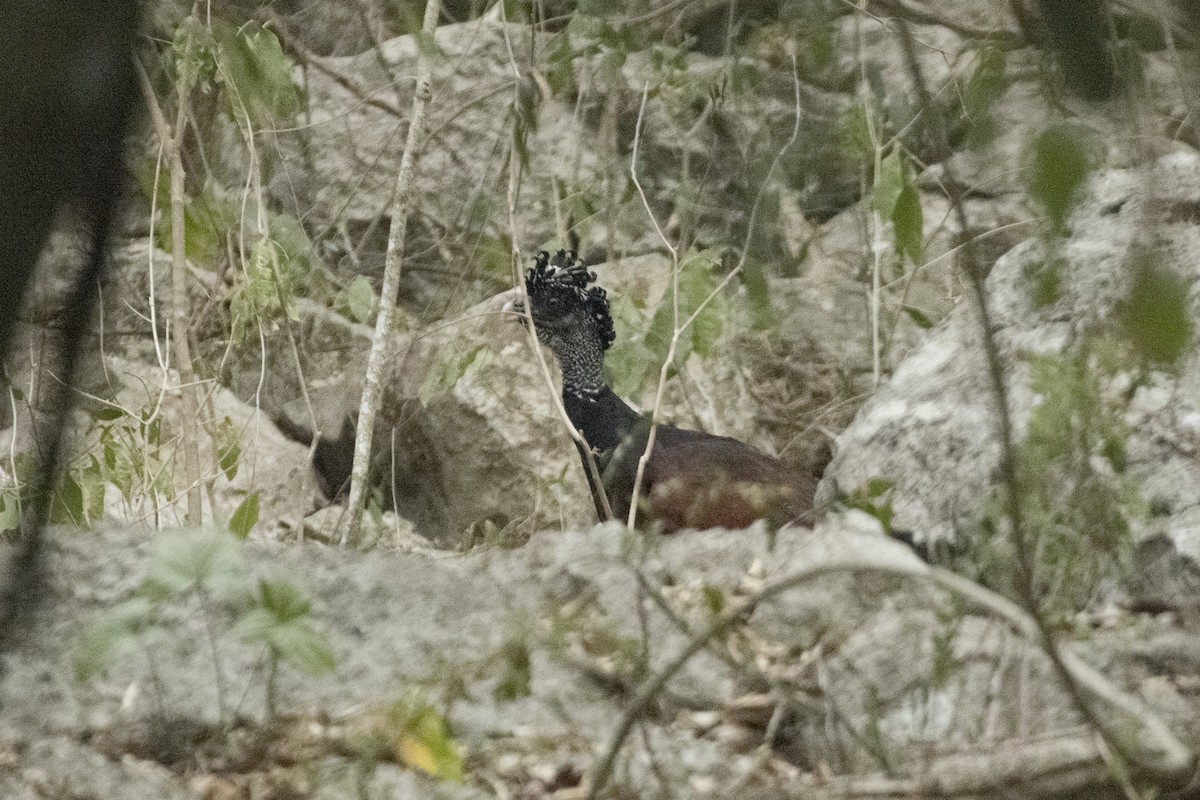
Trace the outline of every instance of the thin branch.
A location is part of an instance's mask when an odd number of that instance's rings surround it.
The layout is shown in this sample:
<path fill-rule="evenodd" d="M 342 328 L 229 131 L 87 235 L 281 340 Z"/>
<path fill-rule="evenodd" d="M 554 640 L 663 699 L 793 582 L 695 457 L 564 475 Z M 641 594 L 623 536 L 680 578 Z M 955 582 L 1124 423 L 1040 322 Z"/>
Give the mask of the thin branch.
<path fill-rule="evenodd" d="M 970 288 L 978 323 L 982 348 L 996 416 L 997 433 L 1001 452 L 998 466 L 1017 562 L 1017 591 L 1028 612 L 1027 621 L 1033 626 L 1026 634 L 1039 642 L 1076 706 L 1091 726 L 1105 738 L 1107 744 L 1129 762 L 1147 768 L 1143 758 L 1139 764 L 1138 742 L 1130 740 L 1126 733 L 1101 719 L 1086 696 L 1094 688 L 1088 682 L 1096 676 L 1086 675 L 1061 647 L 1040 616 L 1040 600 L 1034 576 L 1034 554 L 1025 525 L 1021 502 L 1023 494 L 1018 474 L 1012 420 L 1003 365 L 995 337 L 987 300 L 984 269 L 975 249 L 974 240 L 963 238 L 959 266 Z M 970 228 L 961 186 L 947 157 L 950 151 L 944 118 L 931 97 L 916 54 L 916 44 L 906 21 L 899 15 L 896 20 L 902 48 L 910 75 L 921 104 L 929 116 L 935 154 L 942 159 L 946 192 L 964 236 Z M 1192 762 L 1193 755 L 1174 738 L 1171 748 L 1164 746 L 1164 759 L 1173 767 L 1161 774 L 1171 773 L 1180 761 Z M 900 11 L 894 0 L 877 0 L 883 5 Z"/>
<path fill-rule="evenodd" d="M 667 378 L 671 366 L 674 362 L 681 337 L 707 307 L 744 268 L 762 200 L 771 179 L 783 156 L 798 139 L 801 119 L 801 93 L 797 59 L 793 48 L 791 55 L 793 70 L 795 102 L 794 126 L 790 138 L 776 154 L 758 190 L 748 219 L 746 235 L 738 263 L 680 326 L 678 316 L 678 253 L 666 239 L 652 213 L 636 172 L 638 147 L 647 94 L 645 89 L 635 129 L 635 136 L 631 167 L 631 177 L 660 238 L 672 255 L 674 318 L 674 328 L 668 351 L 661 368 L 646 446 L 639 460 L 631 498 L 627 525 L 633 528 L 646 467 L 652 455 Z"/>
<path fill-rule="evenodd" d="M 415 196 L 414 172 L 425 124 L 425 119 L 432 95 L 432 59 L 425 48 L 418 48 L 417 65 L 417 81 L 405 146 L 398 171 L 392 208 L 384 274 L 374 335 L 368 361 L 357 426 L 350 492 L 347 504 L 348 518 L 340 540 L 342 545 L 357 543 L 367 498 L 375 417 L 382 394 L 382 373 L 386 363 L 392 323 L 397 300 L 408 220 Z M 440 11 L 440 0 L 426 0 L 422 33 L 433 38 Z"/>
<path fill-rule="evenodd" d="M 995 615 L 1033 643 L 1042 644 L 1041 625 L 1032 615 L 1006 598 L 949 571 L 926 564 L 899 545 L 891 544 L 854 555 L 835 556 L 815 563 L 774 582 L 718 616 L 707 627 L 693 636 L 677 655 L 646 680 L 630 702 L 591 777 L 586 800 L 596 800 L 610 778 L 618 753 L 634 726 L 673 677 L 710 642 L 745 620 L 764 602 L 827 575 L 861 572 L 923 579 Z M 1119 739 L 1127 760 L 1153 776 L 1177 780 L 1188 775 L 1196 762 L 1193 754 L 1156 715 L 1064 645 L 1055 645 L 1055 655 L 1075 684 L 1094 702 L 1121 716 L 1109 726 L 1112 736 Z"/>
<path fill-rule="evenodd" d="M 512 245 L 512 256 L 519 286 L 526 331 L 550 399 L 583 458 L 590 485 L 594 490 L 594 497 L 598 502 L 601 522 L 613 519 L 613 513 L 592 448 L 570 419 L 559 393 L 555 388 L 549 367 L 536 335 L 536 330 L 532 317 L 524 270 L 521 265 L 521 252 L 517 233 L 516 208 L 521 182 L 521 163 L 515 141 L 508 152 L 508 165 L 509 177 L 506 196 L 509 232 Z M 504 25 L 503 29 L 510 65 L 514 78 L 513 93 L 520 92 L 522 77 L 508 33 L 508 26 Z M 504 6 L 502 2 L 499 7 L 502 20 L 506 21 Z"/>
<path fill-rule="evenodd" d="M 403 119 L 403 113 L 397 105 L 376 96 L 376 91 L 363 86 L 358 80 L 329 66 L 325 59 L 308 50 L 301 42 L 291 35 L 289 24 L 272 10 L 268 7 L 261 12 L 264 18 L 274 29 L 281 43 L 299 64 L 314 69 L 323 74 L 367 105 L 377 108 L 398 119 Z"/>
<path fill-rule="evenodd" d="M 880 5 L 885 13 L 894 14 L 900 11 L 907 20 L 920 25 L 934 25 L 970 38 L 985 40 L 996 47 L 1006 50 L 1013 50 L 1026 47 L 1029 43 L 1021 32 L 1007 29 L 994 29 L 981 27 L 935 13 L 927 6 L 923 7 L 910 4 L 904 0 L 886 0 L 882 3 L 877 0 L 869 0 L 875 5 Z"/>
<path fill-rule="evenodd" d="M 199 407 L 189 339 L 185 224 L 185 171 L 182 158 L 182 144 L 188 101 L 192 87 L 183 76 L 176 83 L 177 108 L 175 125 L 170 126 L 161 110 L 148 77 L 139 62 L 137 70 L 140 84 L 158 139 L 170 162 L 171 223 L 172 245 L 171 314 L 182 404 L 181 437 L 179 445 L 184 463 L 186 490 L 186 519 L 192 526 L 202 523 L 201 472 L 199 450 Z"/>

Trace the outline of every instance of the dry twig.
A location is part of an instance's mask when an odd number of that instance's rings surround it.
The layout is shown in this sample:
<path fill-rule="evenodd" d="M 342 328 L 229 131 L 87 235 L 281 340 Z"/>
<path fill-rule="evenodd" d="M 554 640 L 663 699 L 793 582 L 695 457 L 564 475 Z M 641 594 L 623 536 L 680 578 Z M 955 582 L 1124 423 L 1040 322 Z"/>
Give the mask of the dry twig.
<path fill-rule="evenodd" d="M 357 426 L 347 520 L 340 539 L 342 545 L 357 543 L 368 491 L 374 422 L 382 393 L 382 374 L 386 361 L 392 321 L 396 306 L 408 220 L 413 205 L 415 164 L 425 125 L 425 119 L 432 95 L 432 59 L 424 48 L 418 48 L 416 87 L 406 141 L 397 176 L 395 195 L 393 199 L 384 274 L 374 335 L 369 355 Z M 426 0 L 422 33 L 433 38 L 440 10 L 440 0 Z"/>

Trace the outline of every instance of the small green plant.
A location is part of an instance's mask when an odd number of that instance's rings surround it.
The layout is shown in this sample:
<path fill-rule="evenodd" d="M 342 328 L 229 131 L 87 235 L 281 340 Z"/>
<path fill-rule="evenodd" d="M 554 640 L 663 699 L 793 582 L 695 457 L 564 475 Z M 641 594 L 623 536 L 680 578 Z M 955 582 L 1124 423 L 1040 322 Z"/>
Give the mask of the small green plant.
<path fill-rule="evenodd" d="M 902 157 L 899 150 L 893 150 L 880 164 L 872 200 L 882 219 L 892 222 L 896 253 L 907 257 L 914 263 L 920 263 L 923 246 L 923 213 L 912 169 Z"/>
<path fill-rule="evenodd" d="M 446 781 L 463 781 L 465 774 L 465 764 L 460 745 L 453 737 L 447 719 L 418 692 L 414 692 L 390 705 L 359 740 L 357 744 L 366 765 L 387 760 L 420 770 L 433 777 Z"/>
<path fill-rule="evenodd" d="M 1126 336 L 1140 357 L 1160 367 L 1174 365 L 1191 347 L 1194 336 L 1194 327 L 1188 295 L 1190 288 L 1187 280 L 1159 263 L 1152 252 L 1138 253 L 1133 260 L 1133 280 L 1120 310 Z"/>
<path fill-rule="evenodd" d="M 219 716 L 226 721 L 228 712 L 220 642 L 231 632 L 247 642 L 263 646 L 270 666 L 265 690 L 267 714 L 273 714 L 275 703 L 275 677 L 279 664 L 286 664 L 312 676 L 332 672 L 336 663 L 328 639 L 313 626 L 310 601 L 299 588 L 283 578 L 253 580 L 246 570 L 240 542 L 228 532 L 214 529 L 191 529 L 156 534 L 146 576 L 130 598 L 101 613 L 84 632 L 75 657 L 75 677 L 82 682 L 102 674 L 126 658 L 138 654 L 147 660 L 160 693 L 166 693 L 151 655 L 163 645 L 185 641 L 189 635 L 185 623 L 192 616 L 200 617 L 212 658 Z"/>
<path fill-rule="evenodd" d="M 336 310 L 348 319 L 361 324 L 372 324 L 378 307 L 379 297 L 367 276 L 359 275 L 349 282 L 338 294 L 334 302 Z"/>
<path fill-rule="evenodd" d="M 1047 129 L 1034 140 L 1032 150 L 1032 166 L 1029 190 L 1031 195 L 1041 206 L 1052 231 L 1057 234 L 1065 233 L 1067 217 L 1079 198 L 1080 190 L 1092 167 L 1091 159 L 1085 139 L 1079 131 L 1065 126 L 1055 126 Z"/>
<path fill-rule="evenodd" d="M 1031 565 L 1033 588 L 1047 619 L 1062 621 L 1091 601 L 1103 580 L 1126 574 L 1132 555 L 1131 519 L 1143 511 L 1136 485 L 1125 473 L 1127 431 L 1122 420 L 1122 402 L 1104 395 L 1101 378 L 1122 360 L 1112 357 L 1111 349 L 1101 340 L 1077 354 L 1035 357 L 1031 364 L 1031 386 L 1038 399 L 1030 418 L 1027 438 L 1016 447 L 1016 472 L 1029 550 L 1024 561 Z M 1016 587 L 1017 554 L 1008 533 L 1004 488 L 998 487 L 988 501 L 973 544 L 972 561 L 980 579 L 1010 592 Z"/>
<path fill-rule="evenodd" d="M 891 496 L 894 485 L 892 481 L 879 477 L 874 477 L 841 498 L 841 503 L 848 508 L 858 509 L 875 518 L 882 526 L 885 532 L 891 533 L 894 514 Z"/>

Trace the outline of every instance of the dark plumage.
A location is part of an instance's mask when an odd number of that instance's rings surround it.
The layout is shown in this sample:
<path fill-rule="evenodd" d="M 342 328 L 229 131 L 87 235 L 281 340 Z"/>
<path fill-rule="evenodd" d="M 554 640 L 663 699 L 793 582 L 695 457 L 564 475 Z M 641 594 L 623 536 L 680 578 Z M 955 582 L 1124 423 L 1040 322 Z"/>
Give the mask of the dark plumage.
<path fill-rule="evenodd" d="M 603 375 L 604 353 L 616 337 L 604 289 L 591 285 L 597 277 L 571 252 L 560 251 L 552 257 L 541 251 L 525 276 L 530 310 L 539 341 L 554 352 L 562 369 L 564 406 L 570 419 L 592 448 L 613 513 L 622 520 L 628 516 L 639 460 L 646 447 L 651 423 L 612 392 Z M 658 521 L 669 532 L 684 528 L 743 527 L 760 518 L 777 525 L 794 520 L 804 522 L 811 511 L 815 481 L 809 476 L 795 474 L 776 459 L 732 438 L 660 424 L 657 429 L 655 446 L 643 476 L 639 519 Z M 599 517 L 604 513 L 582 450 L 581 455 Z"/>

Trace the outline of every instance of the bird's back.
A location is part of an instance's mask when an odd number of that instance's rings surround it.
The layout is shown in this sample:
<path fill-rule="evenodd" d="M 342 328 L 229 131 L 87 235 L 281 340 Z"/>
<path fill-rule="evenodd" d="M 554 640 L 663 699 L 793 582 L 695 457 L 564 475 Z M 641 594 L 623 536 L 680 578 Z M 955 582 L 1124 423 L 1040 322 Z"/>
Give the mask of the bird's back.
<path fill-rule="evenodd" d="M 817 481 L 813 477 L 791 470 L 778 460 L 736 439 L 660 424 L 655 435 L 655 446 L 643 477 L 638 519 L 658 521 L 667 533 L 686 528 L 743 528 L 762 518 L 774 525 L 809 521 Z M 604 469 L 605 483 L 615 515 L 623 519 L 628 515 L 639 460 L 646 447 L 650 427 L 647 420 L 628 433 Z"/>

